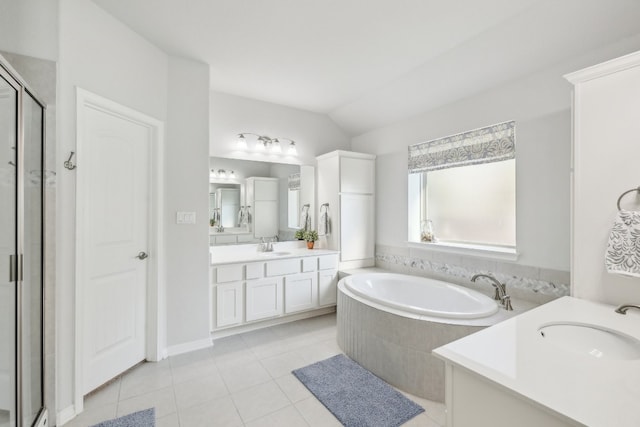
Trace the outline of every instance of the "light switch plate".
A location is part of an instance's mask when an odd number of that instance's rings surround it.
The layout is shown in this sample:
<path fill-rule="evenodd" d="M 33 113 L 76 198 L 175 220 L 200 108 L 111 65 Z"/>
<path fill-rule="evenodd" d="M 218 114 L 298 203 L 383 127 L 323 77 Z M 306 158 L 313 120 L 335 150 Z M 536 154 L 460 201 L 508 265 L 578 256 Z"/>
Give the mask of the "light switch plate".
<path fill-rule="evenodd" d="M 176 223 L 179 224 L 195 224 L 196 222 L 196 212 L 187 212 L 179 211 L 176 215 Z"/>

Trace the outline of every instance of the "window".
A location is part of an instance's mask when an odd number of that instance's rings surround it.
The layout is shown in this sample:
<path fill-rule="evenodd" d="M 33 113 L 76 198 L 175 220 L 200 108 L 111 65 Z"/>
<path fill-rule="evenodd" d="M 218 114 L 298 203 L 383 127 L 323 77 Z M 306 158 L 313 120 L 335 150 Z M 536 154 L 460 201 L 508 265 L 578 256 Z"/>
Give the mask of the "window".
<path fill-rule="evenodd" d="M 516 242 L 515 129 L 515 122 L 511 121 L 415 145 L 409 147 L 409 241 L 433 243 L 457 247 L 515 252 Z M 427 224 L 432 225 L 432 231 L 427 229 Z M 430 239 L 430 231 L 436 239 Z"/>

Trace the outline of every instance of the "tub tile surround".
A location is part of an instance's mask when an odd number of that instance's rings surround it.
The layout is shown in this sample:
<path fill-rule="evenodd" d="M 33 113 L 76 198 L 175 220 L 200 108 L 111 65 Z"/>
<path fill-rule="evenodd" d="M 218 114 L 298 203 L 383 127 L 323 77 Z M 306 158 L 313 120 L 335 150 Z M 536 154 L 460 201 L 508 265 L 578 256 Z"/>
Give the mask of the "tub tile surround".
<path fill-rule="evenodd" d="M 399 389 L 420 397 L 437 402 L 444 402 L 445 384 L 444 362 L 431 355 L 431 350 L 483 329 L 486 326 L 459 325 L 408 318 L 373 308 L 339 291 L 338 300 L 337 342 L 344 353 L 378 376 Z"/>
<path fill-rule="evenodd" d="M 464 286 L 492 296 L 494 290 L 485 283 L 473 283 L 469 280 L 475 273 L 493 274 L 501 283 L 506 283 L 507 293 L 514 298 L 540 304 L 568 295 L 570 290 L 569 284 L 570 280 L 569 272 L 521 265 L 513 263 L 460 255 L 434 252 L 410 248 L 404 248 L 381 245 L 376 245 L 376 266 L 392 272 L 433 278 Z"/>

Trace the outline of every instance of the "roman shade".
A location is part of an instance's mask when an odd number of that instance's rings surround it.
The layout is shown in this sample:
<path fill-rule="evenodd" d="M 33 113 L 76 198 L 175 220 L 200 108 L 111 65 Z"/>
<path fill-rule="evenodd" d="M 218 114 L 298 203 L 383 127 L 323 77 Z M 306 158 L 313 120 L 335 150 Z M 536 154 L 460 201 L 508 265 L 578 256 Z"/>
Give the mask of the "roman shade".
<path fill-rule="evenodd" d="M 515 158 L 515 120 L 505 122 L 417 144 L 408 147 L 408 165 L 409 173 L 418 173 L 450 168 L 508 160 Z"/>
<path fill-rule="evenodd" d="M 301 174 L 297 173 L 288 176 L 288 189 L 291 190 L 299 190 L 300 188 L 300 175 Z"/>

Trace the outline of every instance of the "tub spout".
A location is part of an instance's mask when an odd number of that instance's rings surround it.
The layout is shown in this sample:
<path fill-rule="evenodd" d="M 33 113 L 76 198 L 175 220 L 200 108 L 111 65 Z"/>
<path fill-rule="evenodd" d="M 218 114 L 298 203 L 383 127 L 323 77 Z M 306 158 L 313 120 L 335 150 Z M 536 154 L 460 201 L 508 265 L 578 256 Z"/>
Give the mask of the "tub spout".
<path fill-rule="evenodd" d="M 629 304 L 623 304 L 616 308 L 615 311 L 617 313 L 625 315 L 629 308 L 630 309 L 631 308 L 640 309 L 640 307 L 639 305 Z"/>

